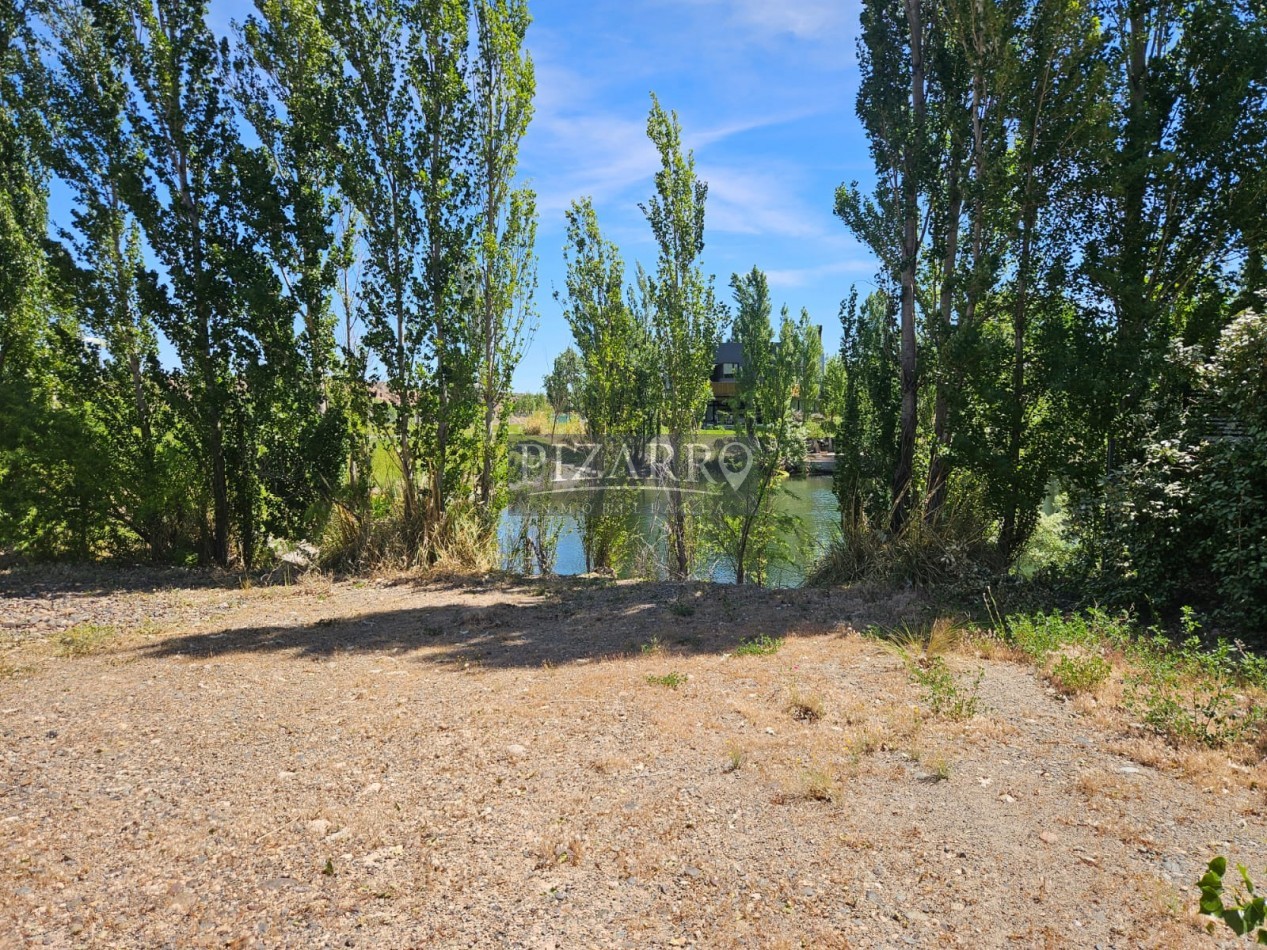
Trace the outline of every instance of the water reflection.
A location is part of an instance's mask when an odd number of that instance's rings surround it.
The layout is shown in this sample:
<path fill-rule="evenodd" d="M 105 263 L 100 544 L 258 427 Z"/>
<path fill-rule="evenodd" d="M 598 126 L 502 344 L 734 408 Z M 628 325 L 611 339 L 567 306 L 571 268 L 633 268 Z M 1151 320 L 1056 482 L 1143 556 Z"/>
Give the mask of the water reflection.
<path fill-rule="evenodd" d="M 790 477 L 783 482 L 777 504 L 780 511 L 793 517 L 809 540 L 809 549 L 802 563 L 791 565 L 773 565 L 770 570 L 769 586 L 792 587 L 801 584 L 808 565 L 838 531 L 839 514 L 830 476 Z M 585 572 L 585 560 L 577 519 L 560 501 L 554 508 L 560 525 L 555 573 L 562 575 L 579 574 Z M 654 493 L 646 493 L 639 497 L 638 512 L 643 538 L 649 543 L 655 543 L 663 524 L 663 503 Z M 518 538 L 522 517 L 521 511 L 514 507 L 504 513 L 500 529 L 502 551 L 510 551 Z M 703 564 L 699 570 L 699 577 L 720 582 L 733 582 L 733 573 L 727 563 Z"/>

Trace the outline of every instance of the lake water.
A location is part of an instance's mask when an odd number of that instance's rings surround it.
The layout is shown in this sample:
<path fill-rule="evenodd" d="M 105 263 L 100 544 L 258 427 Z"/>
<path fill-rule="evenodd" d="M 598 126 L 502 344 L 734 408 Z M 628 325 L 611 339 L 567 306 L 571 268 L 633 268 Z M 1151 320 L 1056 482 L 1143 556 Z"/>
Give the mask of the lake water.
<path fill-rule="evenodd" d="M 778 509 L 796 520 L 809 540 L 809 550 L 803 564 L 772 566 L 768 582 L 771 587 L 795 587 L 802 582 L 806 568 L 838 532 L 839 512 L 830 476 L 789 477 L 783 483 L 777 502 Z M 565 510 L 555 512 L 561 526 L 555 569 L 556 574 L 569 575 L 584 573 L 585 567 L 583 548 L 576 518 Z M 501 530 L 502 551 L 507 551 L 518 535 L 521 519 L 520 513 L 512 507 L 503 516 Z M 647 537 L 654 533 L 653 519 L 663 518 L 652 497 L 640 501 L 640 517 Z M 699 571 L 700 578 L 723 582 L 733 582 L 733 573 L 727 564 L 703 565 Z"/>

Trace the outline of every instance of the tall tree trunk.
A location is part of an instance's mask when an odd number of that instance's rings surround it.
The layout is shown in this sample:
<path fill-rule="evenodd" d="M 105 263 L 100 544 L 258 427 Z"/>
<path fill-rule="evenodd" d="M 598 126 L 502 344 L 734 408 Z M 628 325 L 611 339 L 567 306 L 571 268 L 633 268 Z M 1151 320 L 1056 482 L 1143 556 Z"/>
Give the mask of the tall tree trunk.
<path fill-rule="evenodd" d="M 670 468 L 673 478 L 673 483 L 669 491 L 671 532 L 670 532 L 672 567 L 675 579 L 686 580 L 690 575 L 690 554 L 687 543 L 686 506 L 685 496 L 681 489 L 681 436 L 675 433 L 670 436 L 670 446 L 673 452 Z"/>
<path fill-rule="evenodd" d="M 927 487 L 926 520 L 931 523 L 938 517 L 947 499 L 950 468 L 948 453 L 951 437 L 949 422 L 949 391 L 954 381 L 950 378 L 946 351 L 953 331 L 952 319 L 956 277 L 958 242 L 962 201 L 959 145 L 957 141 L 952 146 L 948 188 L 947 233 L 939 304 L 940 330 L 938 342 L 938 373 L 936 383 L 934 415 L 934 440 L 932 445 Z"/>
<path fill-rule="evenodd" d="M 916 277 L 920 236 L 918 194 L 919 154 L 925 121 L 925 81 L 922 42 L 923 22 L 920 0 L 906 0 L 906 13 L 910 37 L 911 96 L 913 129 L 903 149 L 902 190 L 903 214 L 900 329 L 901 403 L 898 455 L 892 483 L 893 502 L 891 528 L 895 533 L 904 527 L 913 503 L 912 495 L 915 447 L 917 432 L 917 397 L 918 393 L 916 315 Z"/>
<path fill-rule="evenodd" d="M 1024 434 L 1025 404 L 1025 343 L 1027 330 L 1028 280 L 1032 250 L 1032 211 L 1027 208 L 1024 213 L 1026 218 L 1018 267 L 1016 297 L 1013 315 L 1013 347 L 1011 377 L 1012 403 L 1010 407 L 1007 455 L 1009 473 L 1013 478 L 1019 470 L 1021 451 Z M 1024 540 L 1020 535 L 1019 526 L 1021 500 L 1013 484 L 1013 491 L 1004 511 L 999 538 L 1000 552 L 1005 559 L 1010 559 Z"/>

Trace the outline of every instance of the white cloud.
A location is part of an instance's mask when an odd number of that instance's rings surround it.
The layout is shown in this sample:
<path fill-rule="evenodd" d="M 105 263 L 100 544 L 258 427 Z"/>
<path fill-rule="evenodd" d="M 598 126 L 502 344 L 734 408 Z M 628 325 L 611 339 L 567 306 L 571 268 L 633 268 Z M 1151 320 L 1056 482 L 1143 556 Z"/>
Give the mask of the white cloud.
<path fill-rule="evenodd" d="M 800 40 L 837 41 L 849 35 L 857 17 L 857 5 L 841 0 L 687 0 L 694 5 L 721 8 L 731 23 L 742 26 L 758 37 L 790 36 Z"/>
<path fill-rule="evenodd" d="M 849 5 L 838 0 L 731 0 L 734 17 L 764 32 L 785 33 L 803 39 L 825 39 L 849 28 Z"/>
<path fill-rule="evenodd" d="M 765 272 L 771 288 L 797 288 L 806 286 L 827 277 L 842 274 L 868 274 L 875 270 L 875 262 L 865 258 L 852 258 L 820 265 L 801 268 L 781 269 L 770 269 Z"/>
<path fill-rule="evenodd" d="M 699 167 L 700 177 L 709 183 L 707 229 L 729 233 L 804 238 L 823 236 L 825 232 L 823 215 L 799 197 L 789 186 L 790 175 L 784 169 L 770 168 L 755 171 L 707 165 Z"/>
<path fill-rule="evenodd" d="M 566 95 L 559 95 L 556 83 L 567 81 L 565 73 L 558 71 L 547 78 L 551 91 L 546 100 L 547 108 L 539 109 L 529 134 L 533 176 L 538 190 L 538 209 L 544 214 L 558 213 L 578 197 L 591 196 L 598 204 L 616 197 L 635 185 L 649 183 L 659 165 L 659 156 L 646 134 L 646 117 L 628 118 L 593 109 L 568 107 Z M 751 211 L 741 208 L 773 193 L 769 183 L 763 177 L 711 168 L 705 172 L 701 162 L 700 174 L 710 182 L 710 193 L 722 206 L 718 217 L 739 233 L 755 233 Z M 683 129 L 686 147 L 700 151 L 745 132 L 797 119 L 812 112 L 803 109 L 796 112 L 731 120 L 697 131 Z M 755 223 L 773 227 L 780 234 L 808 233 L 794 225 L 789 215 L 772 205 L 763 209 Z"/>

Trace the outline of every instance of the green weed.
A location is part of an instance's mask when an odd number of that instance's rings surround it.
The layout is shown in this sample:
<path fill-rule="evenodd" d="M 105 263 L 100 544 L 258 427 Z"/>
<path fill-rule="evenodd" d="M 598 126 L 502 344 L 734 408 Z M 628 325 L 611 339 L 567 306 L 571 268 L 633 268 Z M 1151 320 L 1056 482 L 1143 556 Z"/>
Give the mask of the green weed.
<path fill-rule="evenodd" d="M 1067 695 L 1092 692 L 1099 688 L 1111 675 L 1112 667 L 1110 663 L 1098 654 L 1084 657 L 1070 656 L 1062 656 L 1047 675 L 1057 690 Z"/>
<path fill-rule="evenodd" d="M 672 671 L 661 676 L 651 675 L 646 676 L 646 681 L 652 685 L 656 685 L 675 690 L 687 682 L 687 676 L 676 671 Z"/>
<path fill-rule="evenodd" d="M 922 688 L 925 700 L 934 716 L 953 721 L 963 721 L 971 718 L 980 711 L 979 687 L 984 675 L 984 670 L 979 670 L 970 687 L 960 686 L 942 657 L 934 656 L 919 662 L 908 662 L 908 672 L 913 682 Z"/>
<path fill-rule="evenodd" d="M 676 616 L 683 617 L 687 617 L 692 616 L 695 612 L 695 607 L 691 604 L 681 600 L 673 600 L 668 605 L 669 611 Z"/>
<path fill-rule="evenodd" d="M 762 635 L 755 638 L 742 641 L 734 650 L 733 654 L 737 656 L 766 656 L 775 654 L 781 647 L 784 642 L 783 638 L 773 638 L 767 635 Z"/>
<path fill-rule="evenodd" d="M 67 629 L 56 640 L 56 652 L 58 656 L 70 658 L 79 658 L 97 653 L 104 649 L 106 643 L 117 635 L 118 630 L 114 626 L 87 623 L 83 623 Z"/>
<path fill-rule="evenodd" d="M 1237 866 L 1246 893 L 1233 895 L 1234 903 L 1226 903 L 1224 881 L 1227 870 L 1227 858 L 1221 855 L 1210 861 L 1206 874 L 1197 882 L 1201 892 L 1200 913 L 1224 922 L 1239 938 L 1250 934 L 1258 945 L 1267 945 L 1267 899 L 1256 892 L 1253 881 L 1244 865 Z M 1213 934 L 1214 924 L 1212 920 L 1208 927 Z"/>

